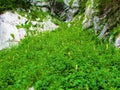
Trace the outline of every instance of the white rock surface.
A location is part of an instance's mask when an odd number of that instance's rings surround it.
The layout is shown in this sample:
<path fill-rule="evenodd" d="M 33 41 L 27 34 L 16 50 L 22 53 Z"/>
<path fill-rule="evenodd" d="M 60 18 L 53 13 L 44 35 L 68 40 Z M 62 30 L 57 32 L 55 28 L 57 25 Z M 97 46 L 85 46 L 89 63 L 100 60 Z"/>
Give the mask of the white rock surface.
<path fill-rule="evenodd" d="M 18 44 L 18 43 L 21 39 L 25 38 L 26 34 L 26 32 L 24 28 L 17 29 L 16 26 L 17 25 L 24 24 L 27 20 L 27 19 L 23 17 L 16 13 L 14 13 L 7 11 L 9 12 L 3 13 L 5 14 L 0 15 L 0 50 L 1 50 L 8 47 Z M 28 21 L 32 23 L 31 27 L 29 27 L 29 30 L 33 30 L 44 31 L 48 30 L 50 31 L 55 29 L 59 27 L 53 23 L 50 18 L 51 17 L 47 17 L 47 19 L 44 19 L 43 22 L 39 22 L 40 18 L 36 18 L 38 19 L 35 21 Z"/>
<path fill-rule="evenodd" d="M 12 24 L 10 25 L 15 25 L 25 23 L 25 22 L 27 19 L 23 17 L 16 13 L 13 13 L 9 11 L 1 15 L 0 16 L 0 23 L 4 22 L 7 23 Z"/>
<path fill-rule="evenodd" d="M 42 28 L 38 28 L 39 31 L 44 31 L 49 30 L 50 31 L 55 29 L 59 27 L 53 23 L 50 19 L 46 20 L 45 20 L 39 24 L 43 27 Z"/>
<path fill-rule="evenodd" d="M 20 41 L 20 39 L 21 39 L 25 37 L 26 33 L 24 29 L 18 29 L 17 30 L 16 25 L 20 24 L 25 23 L 25 22 L 27 19 L 21 16 L 16 13 L 14 13 L 7 11 L 9 12 L 3 13 L 5 14 L 0 15 L 0 50 L 4 48 L 9 47 L 12 45 L 18 44 L 16 43 Z"/>
<path fill-rule="evenodd" d="M 41 32 L 46 31 L 51 31 L 56 29 L 57 28 L 59 27 L 52 22 L 50 17 L 47 17 L 45 20 L 44 18 L 42 22 L 36 21 L 38 20 L 34 21 L 30 21 L 32 24 L 29 28 L 30 31 L 32 31 L 36 30 L 40 32 L 43 31 Z"/>
<path fill-rule="evenodd" d="M 119 48 L 120 48 L 120 36 L 116 39 L 115 44 L 115 46 Z"/>

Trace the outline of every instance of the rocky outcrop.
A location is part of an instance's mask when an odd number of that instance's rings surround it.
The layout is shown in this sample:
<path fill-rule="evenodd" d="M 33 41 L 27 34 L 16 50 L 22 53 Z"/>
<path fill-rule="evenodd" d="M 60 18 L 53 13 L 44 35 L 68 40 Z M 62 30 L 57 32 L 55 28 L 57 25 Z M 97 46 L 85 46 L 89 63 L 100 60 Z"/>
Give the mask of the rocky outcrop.
<path fill-rule="evenodd" d="M 96 35 L 97 33 L 99 38 L 105 38 L 108 34 L 109 36 L 110 32 L 113 28 L 113 27 L 119 23 L 120 23 L 120 15 L 119 17 L 120 9 L 120 5 L 119 7 L 120 1 L 116 0 L 108 0 L 104 1 L 98 0 L 83 0 L 85 1 L 81 0 L 63 0 L 63 2 L 62 2 L 55 0 L 51 0 L 45 1 L 43 0 L 42 2 L 38 2 L 34 1 L 34 3 L 38 6 L 49 8 L 49 10 L 51 13 L 51 15 L 56 16 L 62 20 L 67 21 L 71 21 L 74 17 L 78 11 L 82 11 L 85 10 L 84 13 L 83 25 L 83 29 L 86 29 L 92 27 L 93 27 Z M 46 10 L 48 10 L 47 8 Z M 115 18 L 112 18 L 113 17 Z"/>
<path fill-rule="evenodd" d="M 93 28 L 95 32 L 96 36 L 97 34 L 99 38 L 104 39 L 109 37 L 109 41 L 112 42 L 113 37 L 111 37 L 111 32 L 115 26 L 120 25 L 120 1 L 118 0 L 103 0 L 105 1 L 101 0 L 62 0 L 64 1 L 60 0 L 63 2 L 60 2 L 56 0 L 48 0 L 45 4 L 45 1 L 43 0 L 43 2 L 37 2 L 36 5 L 44 7 L 44 6 L 49 8 L 49 10 L 51 13 L 51 15 L 56 16 L 62 20 L 67 21 L 71 21 L 74 17 L 78 11 L 82 12 L 82 15 L 84 12 L 84 16 L 82 24 L 83 25 L 83 29 Z"/>
<path fill-rule="evenodd" d="M 71 21 L 74 17 L 79 11 L 79 0 L 63 0 L 65 4 L 65 5 L 69 7 L 69 9 L 67 13 L 67 16 L 66 21 Z"/>
<path fill-rule="evenodd" d="M 60 20 L 67 21 L 67 22 L 72 20 L 76 14 L 77 12 L 78 14 L 79 8 L 79 0 L 63 0 L 63 2 L 61 2 L 56 0 L 52 0 L 44 1 L 45 0 L 41 1 L 33 0 L 31 3 L 34 5 L 41 7 L 42 9 L 46 11 L 50 11 L 50 14 L 54 16 L 58 16 L 56 17 L 60 19 Z"/>
<path fill-rule="evenodd" d="M 118 39 L 115 40 L 115 46 L 120 48 L 120 36 L 116 38 Z"/>
<path fill-rule="evenodd" d="M 93 27 L 93 21 L 94 15 L 96 10 L 94 8 L 94 4 L 95 4 L 93 0 L 88 0 L 86 4 L 86 7 L 84 15 L 84 19 L 82 25 L 83 25 L 83 29 L 90 28 L 92 25 Z"/>
<path fill-rule="evenodd" d="M 32 23 L 31 27 L 29 27 L 30 32 L 31 31 L 36 30 L 39 32 L 48 31 L 52 31 L 59 27 L 59 26 L 56 25 L 52 22 L 50 17 L 49 16 L 46 18 L 42 20 L 44 21 L 40 22 L 36 20 L 37 21 L 29 21 L 28 24 L 29 22 Z"/>
<path fill-rule="evenodd" d="M 116 0 L 108 0 L 104 1 L 100 0 L 102 1 L 96 0 L 87 0 L 86 7 L 84 15 L 84 19 L 82 25 L 83 23 L 83 29 L 86 29 L 92 27 L 94 28 L 95 32 L 98 36 L 98 37 L 103 39 L 107 37 L 108 35 L 111 40 L 111 32 L 115 32 L 113 31 L 112 31 L 114 27 L 117 27 L 115 26 L 120 25 L 120 1 Z"/>
<path fill-rule="evenodd" d="M 25 23 L 26 20 L 27 19 L 21 16 L 16 13 L 14 13 L 14 14 L 10 12 L 7 12 L 1 15 L 0 16 L 0 50 L 7 47 L 17 44 L 18 41 L 19 43 L 20 39 L 24 38 L 26 34 L 25 29 L 21 28 L 22 29 L 17 29 L 16 25 L 19 24 Z"/>
<path fill-rule="evenodd" d="M 58 28 L 58 26 L 53 23 L 50 18 L 50 17 L 47 18 L 42 21 L 44 22 L 39 22 L 39 18 L 36 19 L 36 21 L 32 21 L 27 19 L 26 18 L 19 15 L 20 14 L 9 12 L 9 11 L 1 15 L 0 16 L 0 50 L 4 49 L 5 48 L 10 47 L 14 45 L 17 45 L 19 41 L 27 36 L 29 32 L 29 35 L 31 35 L 31 31 L 37 30 L 39 32 L 48 30 L 50 31 L 56 29 L 54 28 Z M 17 28 L 16 25 L 20 25 L 23 24 L 23 26 L 29 24 L 29 23 L 33 23 L 29 26 L 32 26 L 26 29 L 30 30 L 26 32 L 25 28 Z"/>

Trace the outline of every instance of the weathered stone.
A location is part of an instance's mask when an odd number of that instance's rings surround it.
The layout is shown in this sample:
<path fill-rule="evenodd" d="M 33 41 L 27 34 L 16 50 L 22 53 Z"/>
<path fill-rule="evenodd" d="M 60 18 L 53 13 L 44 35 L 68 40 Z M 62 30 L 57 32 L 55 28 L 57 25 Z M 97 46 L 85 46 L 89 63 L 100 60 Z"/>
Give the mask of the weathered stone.
<path fill-rule="evenodd" d="M 72 8 L 79 8 L 79 0 L 74 0 L 72 1 L 72 0 L 64 0 L 64 3 L 68 6 Z M 71 1 L 73 2 L 71 6 L 70 3 Z"/>
<path fill-rule="evenodd" d="M 116 38 L 118 39 L 115 40 L 115 46 L 120 48 L 120 36 Z"/>
<path fill-rule="evenodd" d="M 101 27 L 100 26 L 100 18 L 98 16 L 94 16 L 93 21 L 94 26 L 95 34 L 97 34 Z"/>
<path fill-rule="evenodd" d="M 24 22 L 27 20 L 16 13 L 7 12 L 4 14 L 0 15 L 0 50 L 4 48 L 9 47 L 12 45 L 13 45 L 17 44 L 20 40 L 21 39 L 25 37 L 25 29 L 17 29 L 16 26 L 18 24 L 26 23 Z"/>
<path fill-rule="evenodd" d="M 56 0 L 52 0 L 44 1 L 46 0 L 40 1 L 34 0 L 32 3 L 37 6 L 42 7 L 40 8 L 44 11 L 48 11 L 49 10 L 51 15 L 56 16 L 60 19 L 64 21 L 68 21 L 67 22 L 72 20 L 76 14 L 79 10 L 79 0 L 74 0 L 71 6 L 70 4 L 70 0 L 62 0 L 65 2 L 60 2 Z"/>
<path fill-rule="evenodd" d="M 39 23 L 39 25 L 42 27 L 38 27 L 37 30 L 40 31 L 47 31 L 45 30 L 51 31 L 56 29 L 57 28 L 59 27 L 53 23 L 50 19 L 46 19 L 48 20 L 42 20 L 44 21 Z"/>
<path fill-rule="evenodd" d="M 94 7 L 94 3 L 93 0 L 88 0 L 87 4 L 88 3 L 90 3 L 86 8 L 84 15 L 84 19 L 82 25 L 83 25 L 83 29 L 86 29 L 92 26 L 93 26 L 93 20 L 94 16 L 93 15 L 95 11 L 93 8 Z"/>
<path fill-rule="evenodd" d="M 106 23 L 103 28 L 103 29 L 100 33 L 99 38 L 101 38 L 105 37 L 105 33 L 107 32 L 108 28 L 108 24 Z"/>
<path fill-rule="evenodd" d="M 15 45 L 17 45 L 20 40 L 24 38 L 25 38 L 25 37 L 27 34 L 25 29 L 23 28 L 19 28 L 19 29 L 15 26 L 17 25 L 24 24 L 26 21 L 27 19 L 23 17 L 22 17 L 16 13 L 8 12 L 5 13 L 1 15 L 0 16 L 0 50 L 1 50 L 8 47 Z M 30 28 L 29 26 L 29 30 L 33 31 L 35 30 L 39 31 L 43 31 L 50 30 L 50 31 L 56 29 L 58 26 L 53 23 L 50 18 L 51 17 L 47 17 L 47 19 L 44 19 L 43 22 L 39 22 L 40 19 L 38 17 L 36 21 L 28 21 L 26 22 L 31 22 L 32 24 Z M 27 24 L 28 24 L 30 23 L 25 23 Z"/>
<path fill-rule="evenodd" d="M 93 27 L 95 31 L 95 33 L 99 35 L 98 37 L 100 38 L 104 38 L 109 35 L 109 34 L 113 28 L 117 26 L 119 23 L 120 25 L 120 1 L 116 0 L 111 0 L 111 1 L 109 0 L 105 1 L 100 1 L 98 4 L 97 0 L 87 0 L 86 7 L 84 15 L 84 18 L 82 23 L 83 27 L 83 29 L 87 29 L 88 28 Z"/>

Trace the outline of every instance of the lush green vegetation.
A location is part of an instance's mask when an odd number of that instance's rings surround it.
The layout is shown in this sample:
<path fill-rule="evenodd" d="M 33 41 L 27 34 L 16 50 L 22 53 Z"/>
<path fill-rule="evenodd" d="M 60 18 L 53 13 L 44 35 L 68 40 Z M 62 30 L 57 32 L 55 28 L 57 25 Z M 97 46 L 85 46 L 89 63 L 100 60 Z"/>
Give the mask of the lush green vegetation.
<path fill-rule="evenodd" d="M 97 37 L 91 29 L 82 31 L 81 21 L 82 21 L 78 15 L 72 22 L 68 23 L 62 22 L 57 20 L 53 18 L 53 20 L 58 26 L 59 24 L 59 28 L 54 31 L 48 32 L 42 32 L 37 35 L 33 34 L 37 32 L 35 31 L 30 33 L 34 36 L 29 36 L 29 34 L 28 35 L 25 39 L 20 42 L 18 46 L 0 51 L 0 90 L 28 90 L 28 88 L 33 87 L 37 90 L 120 90 L 120 51 L 119 49 L 114 47 L 114 45 L 110 44 L 104 40 L 104 41 L 98 39 Z M 22 7 L 27 8 L 26 5 L 30 6 L 28 5 L 30 4 L 26 4 L 25 0 L 3 0 L 1 1 L 0 2 L 0 13 L 5 10 L 9 10 L 14 9 L 18 7 Z M 40 9 L 33 7 L 31 11 L 26 18 L 35 20 L 39 17 L 42 22 L 43 18 L 47 17 L 48 13 L 42 13 Z M 109 0 L 103 1 L 101 0 L 97 0 L 96 3 L 100 3 L 100 6 L 96 4 L 95 8 L 101 8 L 101 11 L 105 4 L 106 5 Z M 111 34 L 115 39 L 118 34 L 120 29 L 118 25 L 111 33 Z M 81 12 L 80 13 L 84 11 L 85 6 L 87 0 L 81 0 L 79 1 L 84 3 L 80 3 L 80 8 L 82 8 Z M 27 33 L 29 33 L 29 28 L 32 24 L 31 22 L 27 23 L 29 24 L 21 25 L 27 29 Z M 25 10 L 24 13 L 18 12 L 23 15 L 27 12 Z"/>
<path fill-rule="evenodd" d="M 34 86 L 35 90 L 103 90 L 119 90 L 120 88 L 120 59 L 119 57 L 120 53 L 119 49 L 116 48 L 112 45 L 102 41 L 102 40 L 97 39 L 93 31 L 91 30 L 83 31 L 81 27 L 81 21 L 83 20 L 79 20 L 79 17 L 76 17 L 73 22 L 69 23 L 67 23 L 56 21 L 55 23 L 59 24 L 60 27 L 56 30 L 51 32 L 44 32 L 40 33 L 36 36 L 29 36 L 25 39 L 20 42 L 19 46 L 4 50 L 0 51 L 0 90 L 25 90 L 33 86 Z M 41 15 L 39 14 L 34 14 L 37 15 Z"/>
<path fill-rule="evenodd" d="M 30 3 L 26 0 L 0 0 L 0 13 L 2 13 L 7 10 L 15 10 L 17 8 L 21 8 L 28 9 L 26 8 L 30 7 Z"/>

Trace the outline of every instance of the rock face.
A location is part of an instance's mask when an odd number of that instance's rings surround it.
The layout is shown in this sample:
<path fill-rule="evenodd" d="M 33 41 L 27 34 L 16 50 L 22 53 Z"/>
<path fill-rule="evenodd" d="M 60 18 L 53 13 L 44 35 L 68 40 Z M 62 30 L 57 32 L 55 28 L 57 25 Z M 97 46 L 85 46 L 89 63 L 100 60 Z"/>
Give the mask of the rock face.
<path fill-rule="evenodd" d="M 48 3 L 44 3 L 46 0 L 42 0 L 42 3 L 38 5 L 45 7 L 44 6 L 50 7 L 49 8 L 49 9 L 51 13 L 51 15 L 56 16 L 57 16 L 62 20 L 67 21 L 71 21 L 74 17 L 77 12 L 78 14 L 78 11 L 82 11 L 80 12 L 84 13 L 84 17 L 82 22 L 83 28 L 83 29 L 87 29 L 92 27 L 94 29 L 96 36 L 97 34 L 99 38 L 104 39 L 109 37 L 109 39 L 110 43 L 112 39 L 111 36 L 111 32 L 115 26 L 120 25 L 120 0 L 47 0 L 47 2 Z"/>
<path fill-rule="evenodd" d="M 83 26 L 83 29 L 86 29 L 92 27 L 94 28 L 95 32 L 98 36 L 98 37 L 103 39 L 107 37 L 105 36 L 110 36 L 111 34 L 112 29 L 118 25 L 120 25 L 120 1 L 118 0 L 104 0 L 106 1 L 99 0 L 101 1 L 97 0 L 87 0 L 85 11 L 84 15 L 83 24 L 82 22 Z"/>
<path fill-rule="evenodd" d="M 105 39 L 106 37 L 109 38 L 110 43 L 112 40 L 111 36 L 111 32 L 115 26 L 120 25 L 120 0 L 46 0 L 48 1 L 46 6 L 50 8 L 49 9 L 51 13 L 51 15 L 56 16 L 57 16 L 62 20 L 67 21 L 71 21 L 74 17 L 77 12 L 78 14 L 78 11 L 81 11 L 83 15 L 84 12 L 84 17 L 82 22 L 83 28 L 83 29 L 87 29 L 92 27 L 94 29 L 96 36 L 97 34 L 100 39 Z M 45 3 L 41 3 L 40 5 L 44 7 L 45 5 Z M 45 0 L 41 0 L 44 2 L 45 2 Z"/>
<path fill-rule="evenodd" d="M 115 46 L 120 48 L 120 36 L 116 39 L 115 44 Z"/>
<path fill-rule="evenodd" d="M 36 4 L 37 5 L 42 7 L 46 7 L 50 9 L 51 15 L 56 16 L 62 20 L 67 22 L 72 20 L 78 11 L 82 11 L 80 12 L 84 13 L 83 24 L 82 22 L 83 28 L 84 29 L 86 29 L 91 27 L 94 28 L 95 34 L 97 34 L 99 38 L 103 39 L 107 37 L 106 36 L 110 35 L 111 30 L 117 25 L 120 24 L 120 1 L 118 0 L 103 0 L 105 1 L 101 0 L 46 0 L 48 1 L 44 0 L 41 0 L 41 2 L 37 2 L 37 0 L 35 0 Z"/>
<path fill-rule="evenodd" d="M 23 28 L 19 29 L 16 28 L 16 25 L 19 24 L 25 23 L 26 19 L 22 17 L 16 13 L 7 12 L 4 14 L 0 15 L 0 50 L 4 48 L 8 47 L 12 45 L 17 44 L 18 41 L 20 41 L 20 39 L 24 38 L 26 34 L 25 30 Z"/>
<path fill-rule="evenodd" d="M 31 27 L 29 27 L 29 31 L 33 30 L 42 31 L 50 30 L 50 31 L 55 29 L 59 27 L 53 23 L 49 17 L 48 18 L 43 20 L 43 22 L 40 22 L 36 20 L 37 21 L 30 21 L 16 13 L 8 12 L 7 12 L 1 15 L 0 16 L 0 50 L 1 50 L 8 47 L 18 44 L 18 43 L 21 39 L 25 38 L 25 37 L 27 34 L 25 29 L 23 28 L 19 28 L 19 29 L 15 26 L 18 25 L 25 24 L 25 22 L 29 22 L 28 21 L 32 23 Z M 36 27 L 33 27 L 34 26 Z"/>
<path fill-rule="evenodd" d="M 48 9 L 51 13 L 51 15 L 56 16 L 60 19 L 64 21 L 68 21 L 67 22 L 72 20 L 76 14 L 77 12 L 78 14 L 79 8 L 79 0 L 63 0 L 63 2 L 61 2 L 56 0 L 52 0 L 44 1 L 46 0 L 40 1 L 35 0 L 31 3 L 34 3 L 34 5 L 42 7 L 42 9 L 48 11 Z M 71 4 L 69 3 L 72 2 Z"/>
<path fill-rule="evenodd" d="M 66 21 L 70 21 L 74 18 L 75 14 L 79 12 L 79 0 L 64 0 L 65 5 L 69 7 L 69 9 L 67 13 L 67 16 Z M 71 2 L 72 2 L 72 3 L 71 4 Z"/>
<path fill-rule="evenodd" d="M 32 30 L 36 30 L 40 32 L 43 31 L 41 32 L 46 31 L 51 31 L 56 29 L 57 28 L 59 27 L 52 22 L 50 17 L 48 16 L 45 20 L 44 18 L 42 22 L 32 21 L 31 20 L 32 26 L 28 28 L 30 29 L 28 30 L 34 31 Z"/>
<path fill-rule="evenodd" d="M 86 7 L 84 19 L 82 25 L 83 23 L 83 29 L 84 29 L 88 28 L 92 26 L 92 23 L 94 11 L 93 6 L 94 8 L 94 4 L 93 0 L 88 0 L 87 4 L 88 3 L 90 2 L 90 4 Z"/>

